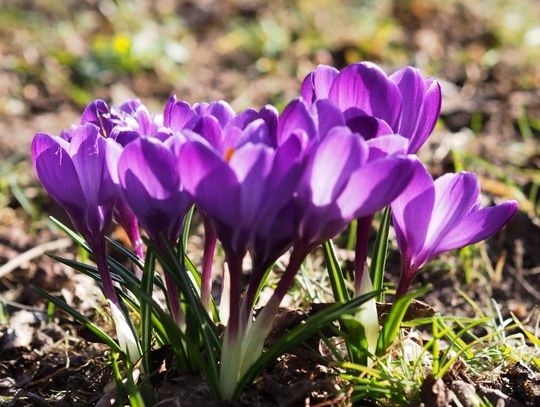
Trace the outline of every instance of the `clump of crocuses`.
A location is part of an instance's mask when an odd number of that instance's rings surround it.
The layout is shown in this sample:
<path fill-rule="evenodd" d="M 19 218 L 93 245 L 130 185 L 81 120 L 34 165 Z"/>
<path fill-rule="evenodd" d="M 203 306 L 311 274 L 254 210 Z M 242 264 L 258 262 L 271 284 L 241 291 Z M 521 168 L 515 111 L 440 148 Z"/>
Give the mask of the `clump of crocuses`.
<path fill-rule="evenodd" d="M 144 258 L 139 227 L 145 230 L 153 249 L 165 263 L 172 253 L 183 256 L 174 250 L 182 239 L 187 214 L 193 204 L 204 220 L 205 236 L 203 262 L 197 294 L 208 313 L 214 303 L 210 289 L 216 238 L 221 244 L 227 266 L 220 313 L 226 328 L 220 355 L 219 398 L 232 399 L 239 382 L 261 354 L 274 317 L 304 259 L 318 246 L 341 233 L 354 219 L 358 220 L 355 269 L 355 294 L 362 294 L 371 224 L 375 212 L 390 206 L 403 266 L 396 295 L 403 295 L 419 270 L 440 253 L 472 244 L 492 235 L 507 223 L 518 207 L 514 200 L 489 208 L 479 207 L 479 184 L 473 173 L 446 174 L 434 181 L 415 155 L 435 128 L 441 105 L 441 91 L 437 80 L 423 77 L 417 69 L 408 66 L 388 76 L 375 63 L 355 63 L 340 71 L 330 66 L 319 66 L 305 78 L 298 98 L 289 102 L 281 114 L 272 106 L 235 112 L 225 101 L 190 104 L 173 96 L 165 104 L 163 113 L 151 113 L 139 100 L 130 100 L 118 107 L 110 107 L 102 100 L 93 101 L 83 112 L 80 124 L 58 137 L 37 133 L 31 148 L 35 171 L 50 196 L 67 211 L 76 230 L 85 238 L 96 259 L 104 295 L 117 310 L 122 307 L 117 291 L 124 288 L 114 285 L 107 263 L 104 241 L 113 218 L 125 228 L 135 255 Z M 165 288 L 168 308 L 177 327 L 184 330 L 187 293 L 178 288 L 175 277 L 165 273 Z M 290 251 L 288 264 L 268 302 L 255 320 L 252 313 L 269 271 L 280 256 Z M 251 270 L 244 270 L 244 258 L 251 254 Z M 185 261 L 181 261 L 177 273 L 186 273 Z M 249 274 L 248 286 L 243 285 L 245 272 Z M 136 278 L 141 278 L 141 270 L 135 267 Z"/>

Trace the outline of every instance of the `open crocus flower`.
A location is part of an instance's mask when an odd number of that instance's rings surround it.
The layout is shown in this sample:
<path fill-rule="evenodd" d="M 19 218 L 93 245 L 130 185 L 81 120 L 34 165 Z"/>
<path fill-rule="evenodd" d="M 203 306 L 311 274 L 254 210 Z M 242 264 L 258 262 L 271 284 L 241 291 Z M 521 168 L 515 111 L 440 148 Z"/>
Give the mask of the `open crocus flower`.
<path fill-rule="evenodd" d="M 376 126 L 378 134 L 397 133 L 409 139 L 408 153 L 415 153 L 424 143 L 432 131 L 439 116 L 441 104 L 441 91 L 438 82 L 430 78 L 424 79 L 418 69 L 406 66 L 389 77 L 376 65 L 367 61 L 350 65 L 341 71 L 329 66 L 321 65 L 305 77 L 301 90 L 302 98 L 310 105 L 321 99 L 329 99 L 342 111 L 350 128 L 354 131 L 362 133 L 361 129 Z"/>
<path fill-rule="evenodd" d="M 35 171 L 40 181 L 51 197 L 65 209 L 77 231 L 83 235 L 95 254 L 106 297 L 118 306 L 119 302 L 113 287 L 106 262 L 104 236 L 112 220 L 113 208 L 119 193 L 116 168 L 121 149 L 115 141 L 101 137 L 98 127 L 91 124 L 75 127 L 71 132 L 69 142 L 61 138 L 38 132 L 32 143 L 32 159 Z"/>
<path fill-rule="evenodd" d="M 510 201 L 491 207 L 481 208 L 479 200 L 480 188 L 476 174 L 464 172 L 445 174 L 434 181 L 423 165 L 418 165 L 409 187 L 391 204 L 394 228 L 402 258 L 402 272 L 396 296 L 404 295 L 417 272 L 432 259 L 441 253 L 476 243 L 493 235 L 506 224 L 517 210 L 517 201 Z"/>

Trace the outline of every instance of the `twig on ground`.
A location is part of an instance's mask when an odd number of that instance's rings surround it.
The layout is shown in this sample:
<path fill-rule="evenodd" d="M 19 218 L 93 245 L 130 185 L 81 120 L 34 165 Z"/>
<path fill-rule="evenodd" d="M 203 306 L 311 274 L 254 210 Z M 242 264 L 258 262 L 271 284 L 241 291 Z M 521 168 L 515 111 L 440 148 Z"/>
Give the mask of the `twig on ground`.
<path fill-rule="evenodd" d="M 63 249 L 69 247 L 73 242 L 67 238 L 63 238 L 58 240 L 41 244 L 30 249 L 13 258 L 6 263 L 0 267 L 0 278 L 1 278 L 12 272 L 12 271 L 26 263 L 31 260 L 44 254 L 45 252 L 50 251 Z"/>

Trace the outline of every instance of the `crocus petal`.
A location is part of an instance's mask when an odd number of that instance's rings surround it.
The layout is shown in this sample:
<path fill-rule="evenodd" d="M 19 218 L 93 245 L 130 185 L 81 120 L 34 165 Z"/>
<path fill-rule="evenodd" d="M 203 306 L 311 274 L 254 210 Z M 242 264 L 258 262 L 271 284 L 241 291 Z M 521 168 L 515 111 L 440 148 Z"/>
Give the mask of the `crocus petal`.
<path fill-rule="evenodd" d="M 316 125 L 306 106 L 302 101 L 297 99 L 288 104 L 280 116 L 277 133 L 277 139 L 278 145 L 282 144 L 287 138 L 292 133 L 299 130 L 304 130 L 306 134 L 311 135 L 316 133 Z"/>
<path fill-rule="evenodd" d="M 320 143 L 310 157 L 310 161 L 303 180 L 300 184 L 299 194 L 306 195 L 315 206 L 323 206 L 331 204 L 341 193 L 347 182 L 352 171 L 364 164 L 369 153 L 367 144 L 361 137 L 353 135 L 347 127 L 334 127 Z"/>
<path fill-rule="evenodd" d="M 319 138 L 325 137 L 332 128 L 345 125 L 345 119 L 343 115 L 339 109 L 328 99 L 323 99 L 315 101 L 313 109 L 317 117 Z"/>
<path fill-rule="evenodd" d="M 436 248 L 442 240 L 444 240 L 447 233 L 455 227 L 473 208 L 477 208 L 480 190 L 480 186 L 476 175 L 472 173 L 461 172 L 456 174 L 445 174 L 434 181 L 435 195 L 435 204 L 431 215 L 431 219 L 426 237 L 425 246 L 421 258 L 421 262 L 427 261 L 426 257 L 432 257 L 430 252 Z"/>
<path fill-rule="evenodd" d="M 490 207 L 474 210 L 463 218 L 455 227 L 446 234 L 432 254 L 434 256 L 447 251 L 460 248 L 483 240 L 493 235 L 501 229 L 511 218 L 517 210 L 518 206 L 517 201 L 507 201 L 503 203 L 492 207 Z"/>
<path fill-rule="evenodd" d="M 143 106 L 144 107 L 139 99 L 130 99 L 125 102 L 118 107 L 118 111 L 119 110 L 129 115 L 135 115 L 141 106 Z"/>
<path fill-rule="evenodd" d="M 207 140 L 210 144 L 220 151 L 223 149 L 222 131 L 219 123 L 215 117 L 211 116 L 201 116 L 195 123 L 192 128 L 195 133 L 197 133 Z"/>
<path fill-rule="evenodd" d="M 187 195 L 182 193 L 179 177 L 176 168 L 176 160 L 172 152 L 159 141 L 148 138 L 141 138 L 129 144 L 124 150 L 119 161 L 118 168 L 123 197 L 136 215 L 141 223 L 154 239 L 158 239 L 160 234 L 164 234 L 166 238 L 171 240 L 175 238 L 179 232 L 181 221 L 187 209 L 191 202 Z"/>
<path fill-rule="evenodd" d="M 105 139 L 100 136 L 98 127 L 92 124 L 86 124 L 76 129 L 73 133 L 70 145 L 69 153 L 79 177 L 80 184 L 87 202 L 89 206 L 97 206 L 99 201 L 99 196 L 103 174 L 104 161 L 106 156 L 105 147 Z"/>
<path fill-rule="evenodd" d="M 265 201 L 260 209 L 260 216 L 265 217 L 270 212 L 275 212 L 281 208 L 286 202 L 290 201 L 300 179 L 304 165 L 304 153 L 306 146 L 305 139 L 299 135 L 293 134 L 285 143 L 276 149 L 272 165 L 272 171 L 268 178 Z"/>
<path fill-rule="evenodd" d="M 202 108 L 202 104 L 198 114 L 205 115 L 209 115 L 213 117 L 217 120 L 221 127 L 224 127 L 229 121 L 235 117 L 235 113 L 231 106 L 227 102 L 223 101 L 214 101 L 204 107 L 206 108 Z"/>
<path fill-rule="evenodd" d="M 273 150 L 263 144 L 250 144 L 245 145 L 240 149 L 234 152 L 229 162 L 231 170 L 233 170 L 240 185 L 240 218 L 236 220 L 240 225 L 249 226 L 253 224 L 265 197 L 266 184 L 266 180 L 271 170 L 273 155 Z"/>
<path fill-rule="evenodd" d="M 435 190 L 432 177 L 421 162 L 418 159 L 414 172 L 411 177 L 411 181 L 407 187 L 391 204 L 393 223 L 399 248 L 402 256 L 409 260 L 417 254 L 419 254 L 423 248 L 430 222 L 435 201 Z"/>
<path fill-rule="evenodd" d="M 169 99 L 164 109 L 163 117 L 163 121 L 164 125 L 174 131 L 180 131 L 185 128 L 190 127 L 189 124 L 194 118 L 198 116 L 188 103 L 184 101 L 178 101 L 174 95 L 169 98 Z"/>
<path fill-rule="evenodd" d="M 410 181 L 416 165 L 416 159 L 410 157 L 390 156 L 388 157 L 379 159 L 365 165 L 354 172 L 350 176 L 347 185 L 337 200 L 337 204 L 341 209 L 342 216 L 347 219 L 364 217 L 372 214 L 388 205 L 403 191 Z"/>
<path fill-rule="evenodd" d="M 366 113 L 357 108 L 349 108 L 343 113 L 346 120 L 346 124 L 352 131 L 361 135 L 366 140 L 385 135 L 389 135 L 395 133 L 389 125 L 385 121 L 375 117 L 366 115 Z"/>
<path fill-rule="evenodd" d="M 301 95 L 304 101 L 309 105 L 317 99 L 323 99 L 328 97 L 331 86 L 336 76 L 338 75 L 339 71 L 333 67 L 325 65 L 319 65 L 315 70 L 307 75 L 303 82 L 301 90 Z"/>
<path fill-rule="evenodd" d="M 72 217 L 81 219 L 84 215 L 86 204 L 83 191 L 79 182 L 78 175 L 76 170 L 67 151 L 61 146 L 60 142 L 65 143 L 62 139 L 41 133 L 35 136 L 32 142 L 32 159 L 35 171 L 42 185 L 52 198 L 68 211 Z"/>
<path fill-rule="evenodd" d="M 266 105 L 260 109 L 259 113 L 260 117 L 264 120 L 268 128 L 269 134 L 270 139 L 273 147 L 276 147 L 278 143 L 277 142 L 278 117 L 279 115 L 277 109 L 271 105 Z"/>
<path fill-rule="evenodd" d="M 410 67 L 405 67 L 395 73 L 390 77 L 398 86 L 402 95 L 403 109 L 400 122 L 397 131 L 401 134 L 410 139 L 410 145 L 409 152 L 414 153 L 422 146 L 434 127 L 439 116 L 441 105 L 441 94 L 440 85 L 435 81 L 431 79 L 424 79 L 418 69 Z"/>
<path fill-rule="evenodd" d="M 414 153 L 420 149 L 433 130 L 440 114 L 441 108 L 441 90 L 440 85 L 437 81 L 431 80 L 427 80 L 427 90 L 422 107 L 414 137 L 411 139 L 408 152 L 410 153 Z"/>
<path fill-rule="evenodd" d="M 395 83 L 391 81 L 381 69 L 376 64 L 365 62 L 350 65 L 341 71 L 334 80 L 329 93 L 329 98 L 335 103 L 344 111 L 349 108 L 353 107 L 361 109 L 367 114 L 380 118 L 386 122 L 393 128 L 397 125 L 401 111 L 401 95 L 399 89 Z"/>
<path fill-rule="evenodd" d="M 240 205 L 239 196 L 239 183 L 234 173 L 229 166 L 217 152 L 210 146 L 196 140 L 189 140 L 181 147 L 178 162 L 178 169 L 181 174 L 189 174 L 182 178 L 183 186 L 191 195 L 199 207 L 205 212 L 221 221 L 228 221 L 239 218 L 239 209 Z"/>
<path fill-rule="evenodd" d="M 105 137 L 109 136 L 114 126 L 114 122 L 119 120 L 120 118 L 112 114 L 106 102 L 100 99 L 96 99 L 86 106 L 81 116 L 80 124 L 83 125 L 89 123 L 91 123 L 97 126 Z"/>
<path fill-rule="evenodd" d="M 408 139 L 399 135 L 392 134 L 394 135 L 389 135 L 373 138 L 367 141 L 369 148 L 369 156 L 368 161 L 373 161 L 377 159 L 382 158 L 389 155 L 406 154 L 409 143 Z"/>

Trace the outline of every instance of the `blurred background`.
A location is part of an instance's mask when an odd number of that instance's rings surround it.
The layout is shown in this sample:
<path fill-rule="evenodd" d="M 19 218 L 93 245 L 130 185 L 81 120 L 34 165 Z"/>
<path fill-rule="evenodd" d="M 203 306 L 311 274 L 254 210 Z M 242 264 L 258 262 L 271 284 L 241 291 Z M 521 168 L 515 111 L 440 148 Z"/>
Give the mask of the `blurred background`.
<path fill-rule="evenodd" d="M 298 94 L 302 78 L 319 63 L 341 66 L 365 59 L 380 63 L 389 73 L 407 64 L 418 66 L 425 74 L 440 79 L 444 96 L 442 116 L 433 136 L 420 154 L 434 175 L 461 169 L 478 171 L 487 203 L 510 198 L 519 200 L 521 211 L 498 244 L 473 255 L 465 253 L 451 267 L 468 267 L 474 271 L 486 269 L 491 282 L 512 297 L 521 290 L 531 304 L 540 301 L 540 239 L 538 215 L 538 191 L 540 184 L 540 86 L 540 3 L 533 0 L 436 1 L 432 0 L 276 0 L 272 1 L 226 0 L 179 1 L 165 0 L 70 0 L 61 2 L 50 0 L 2 0 L 0 10 L 0 265 L 55 236 L 44 219 L 56 210 L 34 178 L 28 155 L 30 141 L 37 130 L 55 134 L 78 120 L 81 110 L 91 99 L 102 98 L 115 105 L 131 97 L 139 97 L 154 111 L 160 111 L 171 92 L 190 102 L 226 99 L 236 109 L 273 103 L 279 108 Z M 0 269 L 0 289 L 10 301 L 33 303 L 27 281 L 58 289 L 61 274 L 53 271 L 60 266 L 44 258 Z M 504 285 L 502 275 L 511 271 L 519 278 L 514 285 Z"/>

